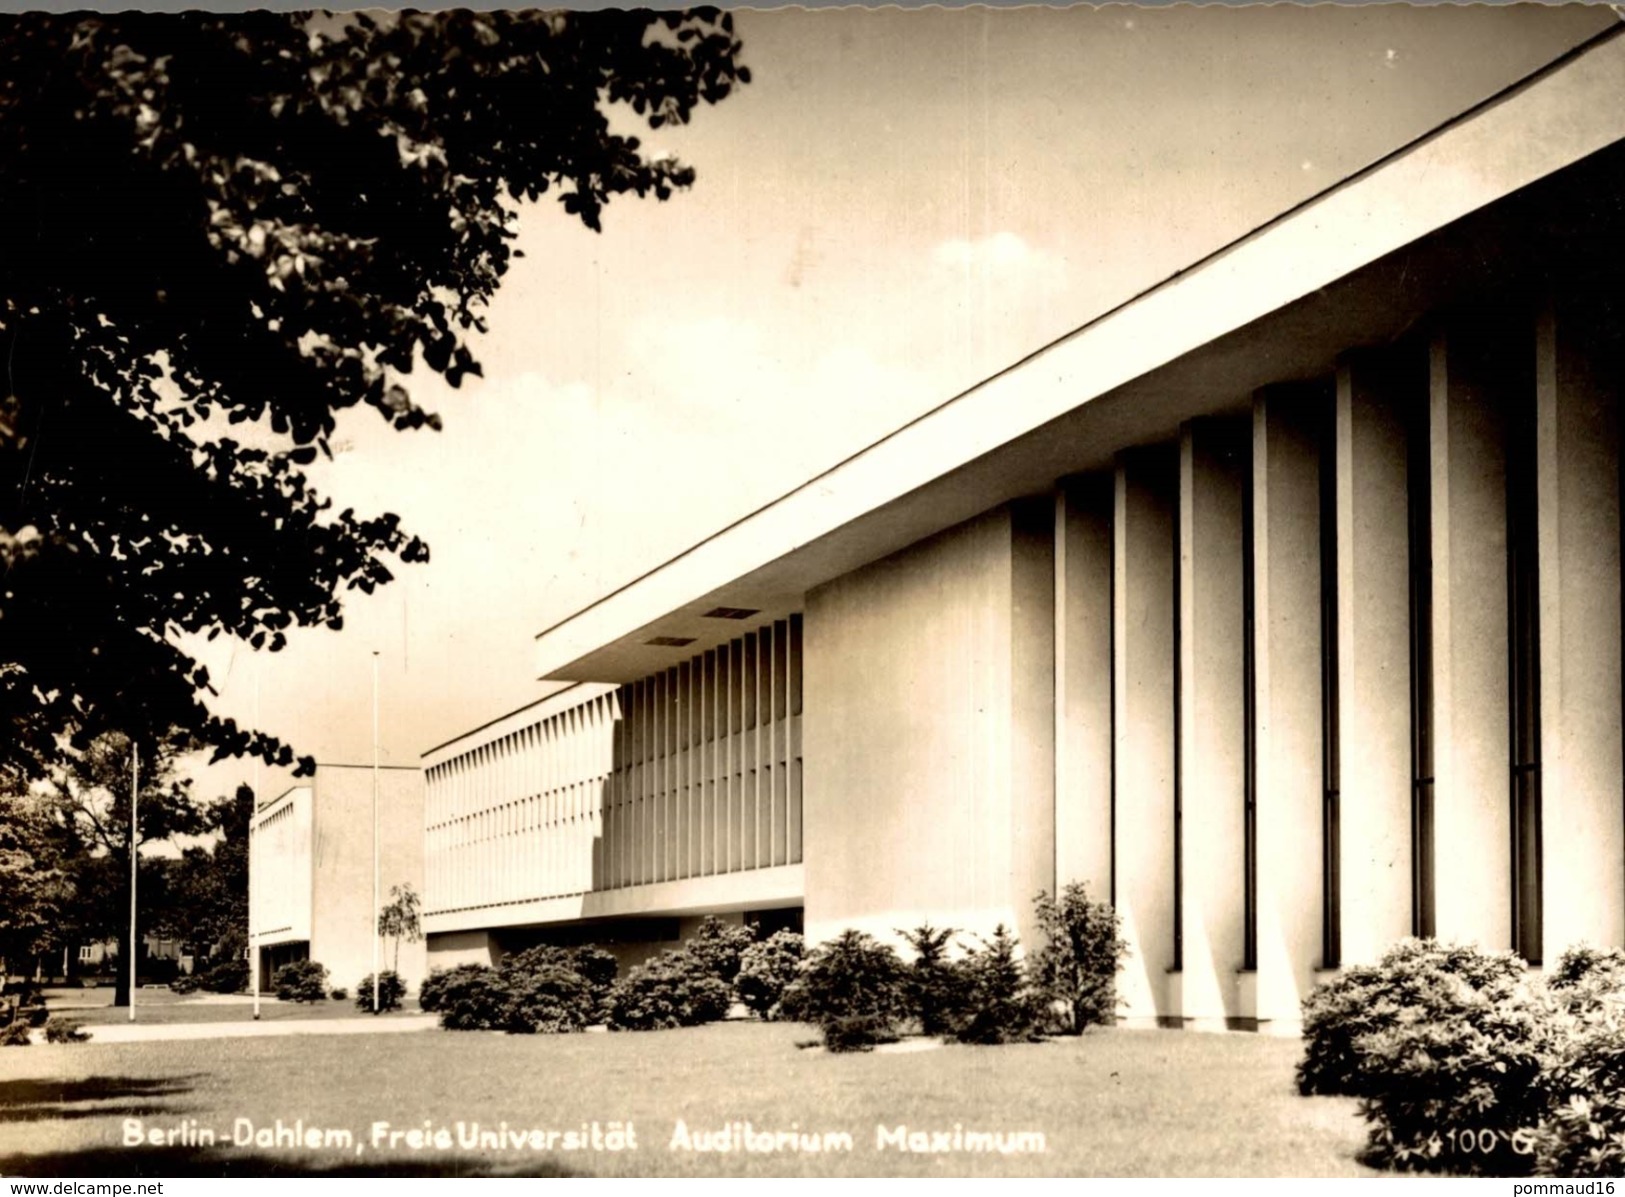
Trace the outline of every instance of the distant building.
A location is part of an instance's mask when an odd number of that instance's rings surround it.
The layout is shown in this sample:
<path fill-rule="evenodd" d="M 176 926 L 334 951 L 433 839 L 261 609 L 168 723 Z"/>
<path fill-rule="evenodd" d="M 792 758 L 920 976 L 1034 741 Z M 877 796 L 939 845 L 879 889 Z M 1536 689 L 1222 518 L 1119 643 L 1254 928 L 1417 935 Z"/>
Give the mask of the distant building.
<path fill-rule="evenodd" d="M 250 921 L 253 945 L 259 952 L 263 985 L 268 989 L 277 967 L 296 960 L 313 959 L 328 967 L 331 985 L 352 990 L 373 969 L 373 776 L 372 767 L 320 764 L 313 778 L 260 805 L 254 816 Z M 420 769 L 393 767 L 379 769 L 380 902 L 387 905 L 391 887 L 410 885 L 420 896 L 424 889 L 422 839 L 423 787 Z M 400 943 L 399 972 L 413 991 L 425 974 L 425 943 Z M 393 943 L 383 940 L 382 969 L 394 967 Z"/>
<path fill-rule="evenodd" d="M 1571 943 L 1625 944 L 1625 764 L 1622 744 L 1620 400 L 1625 378 L 1625 34 L 1605 35 L 940 407 L 539 635 L 538 673 L 579 685 L 426 753 L 426 921 L 431 962 L 490 959 L 531 939 L 577 936 L 664 939 L 705 912 L 799 912 L 813 940 L 853 926 L 887 937 L 924 920 L 984 934 L 1003 921 L 1031 941 L 1033 895 L 1079 879 L 1117 906 L 1133 949 L 1121 984 L 1131 1023 L 1292 1029 L 1315 981 L 1412 933 L 1467 939 L 1547 963 Z"/>

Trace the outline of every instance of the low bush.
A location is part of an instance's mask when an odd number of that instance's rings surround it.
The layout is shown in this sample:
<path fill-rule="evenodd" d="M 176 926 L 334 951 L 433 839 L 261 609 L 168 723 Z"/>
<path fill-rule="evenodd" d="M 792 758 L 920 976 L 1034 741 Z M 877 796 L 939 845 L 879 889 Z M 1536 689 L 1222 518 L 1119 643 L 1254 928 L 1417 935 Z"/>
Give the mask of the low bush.
<path fill-rule="evenodd" d="M 330 1000 L 341 1002 L 348 1000 L 348 990 L 343 987 L 337 987 L 330 991 L 329 996 Z"/>
<path fill-rule="evenodd" d="M 20 1019 L 14 1019 L 0 1029 L 0 1047 L 7 1046 L 28 1046 L 31 1042 L 31 1031 L 26 1022 Z"/>
<path fill-rule="evenodd" d="M 200 979 L 196 973 L 181 973 L 170 984 L 171 990 L 180 995 L 187 995 L 197 991 L 200 987 Z"/>
<path fill-rule="evenodd" d="M 588 985 L 594 1004 L 593 1024 L 607 1020 L 609 1000 L 619 973 L 618 961 L 611 953 L 591 945 L 575 948 L 572 954 L 572 967 Z"/>
<path fill-rule="evenodd" d="M 400 1009 L 406 993 L 406 984 L 394 970 L 385 970 L 377 975 L 377 1010 L 374 1009 L 374 976 L 369 973 L 356 987 L 355 1007 L 364 1013 L 381 1013 Z"/>
<path fill-rule="evenodd" d="M 619 968 L 614 955 L 590 945 L 574 948 L 540 945 L 504 958 L 498 971 L 516 1005 L 510 1016 L 511 1029 L 523 1033 L 578 1030 L 607 1018 L 609 997 Z"/>
<path fill-rule="evenodd" d="M 438 975 L 440 979 L 432 991 L 435 1009 L 439 1012 L 441 1028 L 451 1030 L 486 1030 L 501 1029 L 506 1025 L 509 996 L 507 987 L 495 969 L 484 965 L 463 965 Z"/>
<path fill-rule="evenodd" d="M 442 1028 L 453 1030 L 505 1029 L 511 1033 L 554 1033 L 578 1031 L 603 1020 L 617 969 L 614 956 L 595 947 L 566 948 L 542 945 L 509 955 L 495 968 L 479 964 L 465 964 L 429 974 L 419 989 L 419 1007 L 440 1014 Z"/>
<path fill-rule="evenodd" d="M 1625 1025 L 1618 1017 L 1582 1028 L 1565 1047 L 1550 1073 L 1550 1107 L 1546 1120 L 1534 1136 L 1534 1170 L 1543 1176 L 1605 1178 L 1625 1175 Z"/>
<path fill-rule="evenodd" d="M 1549 983 L 1557 1003 L 1545 1082 L 1548 1104 L 1547 1118 L 1534 1137 L 1535 1172 L 1548 1176 L 1603 1178 L 1625 1174 L 1625 952 L 1576 948 L 1561 956 Z"/>
<path fill-rule="evenodd" d="M 782 1017 L 780 1002 L 786 988 L 798 978 L 805 955 L 805 946 L 802 934 L 782 929 L 767 939 L 750 945 L 742 954 L 734 985 L 739 1000 L 758 1017 L 771 1021 Z"/>
<path fill-rule="evenodd" d="M 793 993 L 787 995 L 799 1021 L 815 1022 L 823 1032 L 826 1049 L 833 1051 L 867 1050 L 878 1043 L 896 1040 L 900 1026 L 909 1015 L 906 969 L 892 948 L 859 931 L 849 930 L 811 952 Z"/>
<path fill-rule="evenodd" d="M 1057 1029 L 1079 1035 L 1091 1025 L 1109 1025 L 1115 1021 L 1120 1003 L 1115 982 L 1131 949 L 1121 934 L 1121 919 L 1110 903 L 1091 900 L 1083 883 L 1065 885 L 1056 898 L 1042 891 L 1035 902 L 1036 921 L 1043 941 L 1032 957 L 1032 979 L 1047 1000 L 1064 1013 Z"/>
<path fill-rule="evenodd" d="M 198 986 L 205 991 L 216 993 L 234 993 L 242 991 L 247 988 L 249 980 L 249 965 L 247 961 L 239 958 L 229 958 L 220 961 L 198 975 Z"/>
<path fill-rule="evenodd" d="M 596 1020 L 598 1004 L 589 981 L 573 968 L 560 965 L 542 965 L 511 974 L 502 981 L 507 999 L 504 1010 L 504 1028 L 512 1033 L 560 1033 L 581 1031 Z"/>
<path fill-rule="evenodd" d="M 879 1045 L 897 1042 L 900 1037 L 897 1020 L 883 1015 L 865 1013 L 828 1018 L 821 1023 L 824 1048 L 830 1052 L 850 1052 L 869 1051 Z"/>
<path fill-rule="evenodd" d="M 48 1043 L 57 1044 L 87 1042 L 90 1038 L 89 1033 L 81 1029 L 76 1023 L 60 1017 L 53 1017 L 44 1024 L 44 1037 Z"/>
<path fill-rule="evenodd" d="M 1551 1045 L 1551 1004 L 1519 976 L 1476 988 L 1460 975 L 1442 974 L 1396 1017 L 1393 1025 L 1360 1036 L 1361 1112 L 1369 1125 L 1367 1159 L 1376 1164 L 1409 1171 L 1439 1171 L 1504 1176 L 1526 1173 L 1531 1170 L 1533 1137 L 1549 1106 L 1549 1080 L 1544 1071 Z"/>
<path fill-rule="evenodd" d="M 805 978 L 805 956 L 803 969 L 796 979 L 785 986 L 776 1005 L 774 1019 L 778 1021 L 812 1023 L 817 1021 L 811 1012 Z"/>
<path fill-rule="evenodd" d="M 1563 952 L 1548 974 L 1547 981 L 1549 987 L 1555 991 L 1577 988 L 1600 975 L 1625 970 L 1625 949 L 1615 948 L 1598 949 L 1582 944 L 1571 947 Z"/>
<path fill-rule="evenodd" d="M 324 965 L 312 960 L 304 960 L 290 963 L 278 969 L 273 980 L 275 994 L 279 1000 L 298 1002 L 316 1002 L 325 1000 L 328 989 L 328 972 Z"/>
<path fill-rule="evenodd" d="M 701 971 L 714 977 L 727 986 L 732 986 L 740 969 L 744 952 L 756 942 L 754 930 L 747 925 L 725 922 L 713 915 L 704 919 L 694 934 L 679 950 L 685 952 Z"/>
<path fill-rule="evenodd" d="M 426 1012 L 439 1012 L 442 1008 L 443 994 L 447 991 L 447 987 L 456 985 L 461 978 L 483 974 L 491 971 L 488 965 L 470 963 L 455 966 L 448 970 L 435 970 L 420 984 L 419 1007 Z"/>
<path fill-rule="evenodd" d="M 1484 953 L 1470 946 L 1407 938 L 1390 949 L 1377 964 L 1349 967 L 1337 978 L 1314 989 L 1302 1003 L 1305 1053 L 1297 1068 L 1296 1079 L 1300 1093 L 1361 1096 L 1369 1092 L 1359 1042 L 1363 1037 L 1395 1027 L 1403 1018 L 1425 1017 L 1439 1000 L 1449 1009 L 1459 1004 L 1453 995 L 1457 982 L 1474 991 L 1514 984 L 1524 977 L 1525 965 L 1510 953 Z"/>
<path fill-rule="evenodd" d="M 49 1021 L 50 1015 L 46 1006 L 42 1004 L 20 1006 L 15 1012 L 15 1020 L 30 1028 L 41 1028 Z"/>
<path fill-rule="evenodd" d="M 723 1019 L 732 1003 L 731 987 L 711 971 L 707 961 L 680 948 L 669 950 L 630 970 L 614 987 L 608 1002 L 608 1023 L 613 1030 L 649 1030 L 698 1025 Z"/>
<path fill-rule="evenodd" d="M 958 967 L 964 979 L 964 1004 L 953 1026 L 953 1037 L 961 1043 L 990 1045 L 1037 1039 L 1045 1005 L 1042 996 L 1028 981 L 1025 968 L 1018 952 L 1019 941 L 1000 923 L 991 939 L 982 939 Z"/>

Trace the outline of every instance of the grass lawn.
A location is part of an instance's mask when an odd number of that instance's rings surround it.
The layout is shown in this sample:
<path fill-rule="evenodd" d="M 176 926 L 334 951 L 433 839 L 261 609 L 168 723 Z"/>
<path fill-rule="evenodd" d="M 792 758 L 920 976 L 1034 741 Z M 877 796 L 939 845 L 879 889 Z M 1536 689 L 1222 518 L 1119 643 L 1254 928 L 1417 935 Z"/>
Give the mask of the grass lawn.
<path fill-rule="evenodd" d="M 136 994 L 136 1024 L 175 1024 L 247 1021 L 253 1018 L 253 1005 L 245 997 L 225 1002 L 198 995 L 178 995 L 168 989 L 138 990 Z M 129 1007 L 112 1007 L 113 990 L 109 988 L 93 990 L 47 990 L 46 995 L 49 1012 L 83 1026 L 129 1023 Z M 374 1017 L 356 1009 L 353 993 L 346 1000 L 309 1003 L 282 1002 L 269 995 L 261 997 L 261 1021 Z M 408 998 L 403 1005 L 404 1011 L 417 1012 L 416 998 Z"/>
<path fill-rule="evenodd" d="M 0 1050 L 0 1172 L 10 1175 L 256 1175 L 268 1173 L 606 1175 L 1358 1175 L 1362 1130 L 1349 1100 L 1297 1097 L 1290 1080 L 1300 1044 L 1258 1035 L 1099 1030 L 1077 1040 L 996 1048 L 953 1046 L 908 1053 L 835 1056 L 796 1048 L 808 1028 L 745 1022 L 658 1033 L 515 1037 L 491 1032 L 43 1046 Z M 1039 1132 L 1044 1150 L 1017 1155 L 878 1147 L 877 1130 L 927 1131 L 922 1147 L 952 1147 L 954 1131 Z M 556 1135 L 551 1150 L 505 1139 L 500 1146 L 458 1146 L 459 1129 L 501 1133 L 510 1132 L 634 1129 L 636 1147 L 571 1149 Z M 740 1151 L 732 1124 L 749 1122 L 752 1132 L 833 1132 L 830 1151 Z M 328 1145 L 231 1144 L 242 1119 L 261 1132 L 280 1121 L 336 1134 Z M 737 1149 L 726 1153 L 687 1151 L 673 1142 L 680 1122 L 696 1137 L 724 1130 Z M 180 1130 L 175 1146 L 124 1146 L 125 1127 L 138 1124 L 144 1132 Z M 378 1121 L 397 1131 L 428 1130 L 431 1146 L 372 1139 Z M 450 1146 L 437 1150 L 431 1136 L 443 1128 Z M 216 1145 L 201 1144 L 203 1128 L 216 1131 Z"/>

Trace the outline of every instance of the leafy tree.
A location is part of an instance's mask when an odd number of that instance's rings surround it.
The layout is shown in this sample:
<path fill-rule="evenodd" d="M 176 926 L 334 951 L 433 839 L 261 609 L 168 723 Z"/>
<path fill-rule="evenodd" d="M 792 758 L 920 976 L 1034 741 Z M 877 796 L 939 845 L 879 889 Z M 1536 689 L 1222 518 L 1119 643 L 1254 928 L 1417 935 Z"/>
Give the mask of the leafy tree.
<path fill-rule="evenodd" d="M 613 196 L 668 197 L 695 173 L 609 127 L 617 107 L 658 126 L 681 122 L 749 80 L 729 14 L 704 9 L 680 12 L 409 12 L 398 14 L 0 14 L 0 443 L 0 758 L 38 777 L 67 741 L 80 752 L 109 730 L 151 743 L 177 727 L 222 756 L 254 753 L 279 766 L 294 763 L 290 747 L 209 711 L 207 671 L 176 642 L 183 635 L 234 636 L 275 652 L 291 627 L 341 626 L 341 596 L 390 581 L 389 561 L 424 561 L 429 550 L 392 516 L 333 512 L 303 472 L 329 445 L 337 412 L 365 403 L 398 430 L 440 426 L 402 384 L 419 363 L 454 384 L 481 370 L 469 342 L 511 261 L 519 204 L 553 193 L 565 211 L 596 231 Z"/>
<path fill-rule="evenodd" d="M 117 939 L 120 964 L 114 1004 L 129 1004 L 128 963 L 133 946 L 129 937 L 131 743 L 126 737 L 107 733 L 80 751 L 62 755 L 48 777 L 48 794 L 57 855 L 71 889 L 61 904 L 63 930 L 84 942 Z M 193 799 L 189 781 L 177 774 L 176 763 L 190 745 L 174 736 L 141 746 L 135 851 L 147 843 L 201 834 L 208 828 L 208 817 Z M 143 929 L 161 926 L 172 905 L 168 862 L 142 861 L 138 890 L 138 919 Z"/>
<path fill-rule="evenodd" d="M 400 944 L 403 938 L 408 942 L 417 942 L 423 939 L 420 918 L 421 900 L 410 883 L 391 887 L 390 893 L 391 901 L 380 910 L 378 921 L 378 934 L 392 940 L 393 956 L 393 970 L 398 973 Z"/>
<path fill-rule="evenodd" d="M 1035 900 L 1035 913 L 1042 945 L 1032 958 L 1035 980 L 1052 1002 L 1059 1003 L 1065 1014 L 1065 1031 L 1079 1035 L 1092 1025 L 1108 1025 L 1116 1020 L 1120 1004 L 1115 981 L 1131 948 L 1121 934 L 1122 920 L 1110 903 L 1091 899 L 1085 883 L 1069 883 L 1054 897 L 1042 891 Z"/>
<path fill-rule="evenodd" d="M 20 967 L 19 962 L 29 956 L 64 946 L 59 934 L 64 906 L 71 893 L 44 806 L 36 794 L 9 794 L 0 789 L 0 978 Z"/>
<path fill-rule="evenodd" d="M 223 954 L 234 950 L 240 956 L 248 917 L 248 832 L 255 802 L 253 788 L 241 784 L 232 797 L 214 803 L 203 812 L 204 829 L 220 836 L 211 845 L 187 847 L 169 869 L 170 904 L 160 915 L 159 930 L 192 946 L 197 955 L 206 955 L 217 946 Z"/>

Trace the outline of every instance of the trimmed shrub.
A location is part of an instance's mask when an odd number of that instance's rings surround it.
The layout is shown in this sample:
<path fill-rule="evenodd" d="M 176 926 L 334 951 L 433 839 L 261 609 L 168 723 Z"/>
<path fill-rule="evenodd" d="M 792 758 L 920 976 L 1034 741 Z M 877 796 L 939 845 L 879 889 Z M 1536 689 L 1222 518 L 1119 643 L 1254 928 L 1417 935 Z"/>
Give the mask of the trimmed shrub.
<path fill-rule="evenodd" d="M 369 972 L 358 985 L 356 991 L 355 1005 L 358 1010 L 367 1013 L 379 1013 L 400 1009 L 406 990 L 405 983 L 394 970 L 384 970 L 378 976 L 378 1010 L 373 1009 L 373 996 L 374 977 Z"/>
<path fill-rule="evenodd" d="M 703 920 L 693 936 L 679 949 L 692 958 L 700 970 L 716 978 L 729 987 L 733 985 L 741 966 L 742 954 L 756 942 L 754 930 L 746 925 L 725 922 L 713 915 Z"/>
<path fill-rule="evenodd" d="M 1584 1017 L 1617 1000 L 1625 991 L 1625 950 L 1614 948 L 1600 950 L 1581 945 L 1569 949 L 1562 954 L 1548 977 L 1548 987 L 1553 997 L 1569 1014 Z"/>
<path fill-rule="evenodd" d="M 1549 983 L 1562 1007 L 1553 1015 L 1555 1025 L 1546 1078 L 1548 1108 L 1546 1120 L 1534 1137 L 1535 1172 L 1547 1176 L 1603 1178 L 1625 1175 L 1625 953 L 1578 948 L 1563 954 Z"/>
<path fill-rule="evenodd" d="M 572 968 L 556 965 L 542 966 L 512 973 L 502 980 L 507 998 L 504 1010 L 504 1028 L 512 1033 L 560 1033 L 580 1031 L 593 1022 L 597 1012 L 597 1003 L 588 980 Z"/>
<path fill-rule="evenodd" d="M 707 967 L 707 962 L 682 949 L 668 950 L 632 970 L 615 985 L 608 1002 L 609 1026 L 616 1030 L 649 1030 L 698 1025 L 724 1018 L 732 1001 L 731 988 Z"/>
<path fill-rule="evenodd" d="M 441 1028 L 451 1030 L 485 1030 L 500 1029 L 506 1025 L 509 996 L 507 987 L 495 969 L 484 965 L 462 965 L 439 975 L 441 979 L 435 989 L 435 1009 L 439 1011 Z"/>
<path fill-rule="evenodd" d="M 1434 940 L 1406 939 L 1393 946 L 1376 965 L 1348 967 L 1339 977 L 1314 989 L 1302 1002 L 1305 1054 L 1297 1068 L 1297 1082 L 1300 1093 L 1363 1096 L 1369 1091 L 1362 1065 L 1361 1038 L 1428 1015 L 1441 1001 L 1443 1010 L 1456 1007 L 1452 979 L 1475 991 L 1522 981 L 1526 969 L 1521 959 L 1508 953 L 1485 953 L 1470 945 L 1444 944 Z"/>
<path fill-rule="evenodd" d="M 817 1022 L 811 1011 L 805 979 L 805 956 L 801 973 L 784 988 L 775 1009 L 774 1020 L 779 1021 L 810 1023 Z"/>
<path fill-rule="evenodd" d="M 911 931 L 898 932 L 915 952 L 915 959 L 908 967 L 905 988 L 910 1010 L 917 1021 L 922 1035 L 940 1035 L 952 1033 L 964 1010 L 967 998 L 966 974 L 949 956 L 956 932 L 952 929 L 936 929 L 927 922 Z"/>
<path fill-rule="evenodd" d="M 1037 1039 L 1044 1004 L 1041 995 L 1029 984 L 1023 963 L 1017 952 L 1019 941 L 1000 923 L 991 939 L 979 939 L 979 944 L 959 966 L 964 982 L 965 1005 L 952 1031 L 958 1042 L 989 1045 Z"/>
<path fill-rule="evenodd" d="M 455 966 L 448 970 L 435 970 L 420 984 L 419 1007 L 426 1012 L 437 1012 L 442 1009 L 442 1001 L 448 985 L 454 985 L 459 978 L 487 973 L 491 971 L 488 965 L 468 963 Z"/>
<path fill-rule="evenodd" d="M 330 1000 L 341 1002 L 348 1000 L 348 990 L 342 987 L 336 987 L 329 994 Z"/>
<path fill-rule="evenodd" d="M 312 960 L 291 962 L 277 970 L 273 982 L 275 994 L 279 1000 L 299 1002 L 315 1002 L 325 1000 L 328 988 L 328 972 L 324 965 Z"/>
<path fill-rule="evenodd" d="M 1400 1012 L 1394 1025 L 1359 1037 L 1362 1085 L 1361 1113 L 1370 1125 L 1367 1156 L 1371 1162 L 1401 1170 L 1438 1171 L 1504 1176 L 1526 1173 L 1531 1169 L 1533 1136 L 1548 1107 L 1548 1085 L 1543 1073 L 1551 1043 L 1551 1005 L 1519 978 L 1474 987 L 1461 976 L 1443 974 L 1421 996 L 1422 1000 Z"/>
<path fill-rule="evenodd" d="M 822 1030 L 826 1048 L 832 1051 L 867 1050 L 878 1043 L 896 1040 L 900 1024 L 908 1017 L 907 971 L 893 949 L 858 931 L 849 930 L 815 949 L 808 957 L 802 975 L 794 987 L 800 990 L 789 998 L 799 1020 L 816 1022 Z"/>
<path fill-rule="evenodd" d="M 869 1051 L 878 1045 L 896 1042 L 900 1038 L 896 1019 L 876 1014 L 856 1014 L 828 1019 L 821 1024 L 824 1047 L 831 1052 L 846 1052 Z"/>
<path fill-rule="evenodd" d="M 75 1022 L 59 1017 L 52 1017 L 44 1024 L 44 1036 L 47 1043 L 57 1044 L 87 1042 L 90 1038 L 89 1033 L 81 1029 Z"/>
<path fill-rule="evenodd" d="M 441 1027 L 452 1030 L 503 1029 L 515 1034 L 576 1032 L 602 1019 L 617 966 L 614 956 L 594 947 L 569 948 L 541 945 L 507 956 L 497 968 L 470 963 L 431 973 L 419 989 L 420 1008 L 441 1013 Z"/>
<path fill-rule="evenodd" d="M 30 1029 L 22 1019 L 14 1019 L 0 1029 L 0 1047 L 9 1046 L 27 1046 L 31 1044 Z"/>
<path fill-rule="evenodd" d="M 198 986 L 208 992 L 221 993 L 234 993 L 242 991 L 247 988 L 249 981 L 249 964 L 245 959 L 231 958 L 221 961 L 198 975 Z"/>
<path fill-rule="evenodd" d="M 1108 1025 L 1115 1022 L 1120 1001 L 1115 982 L 1131 949 L 1121 934 L 1121 919 L 1110 903 L 1090 900 L 1086 885 L 1077 883 L 1064 886 L 1056 899 L 1042 891 L 1035 901 L 1036 921 L 1044 942 L 1031 958 L 1032 980 L 1048 1002 L 1056 1004 L 1064 1013 L 1059 1030 L 1078 1035 L 1092 1025 Z"/>
<path fill-rule="evenodd" d="M 595 1007 L 593 1023 L 607 1020 L 609 1000 L 619 973 L 618 961 L 611 953 L 592 945 L 575 948 L 572 954 L 572 964 L 575 972 L 581 976 L 590 989 Z"/>
<path fill-rule="evenodd" d="M 180 995 L 187 995 L 197 991 L 200 987 L 200 979 L 196 973 L 188 974 L 184 973 L 177 976 L 170 984 L 171 990 Z"/>
<path fill-rule="evenodd" d="M 760 1018 L 771 1021 L 782 1017 L 780 1002 L 786 988 L 797 979 L 806 954 L 803 936 L 793 931 L 781 930 L 765 940 L 750 945 L 742 954 L 735 982 L 735 990 L 740 1001 Z"/>
<path fill-rule="evenodd" d="M 590 945 L 574 948 L 540 945 L 507 957 L 497 969 L 517 1006 L 511 1013 L 511 1029 L 523 1033 L 578 1030 L 606 1018 L 609 996 L 619 967 L 612 954 Z M 576 980 L 570 981 L 558 974 L 567 974 Z"/>

